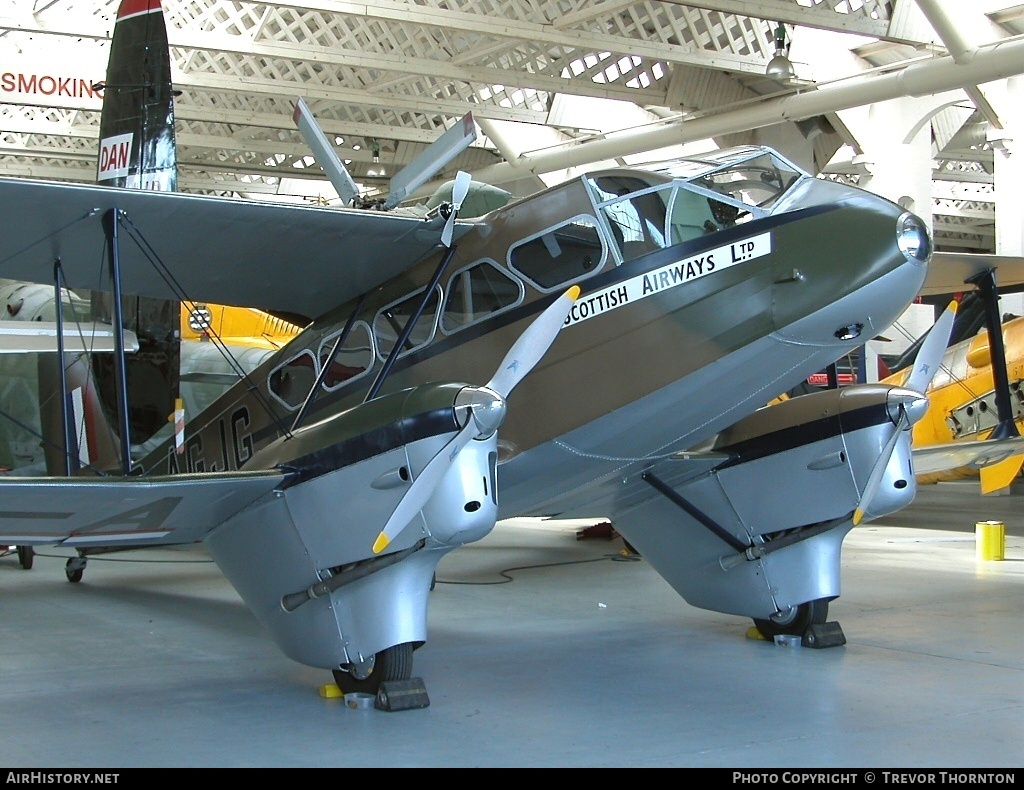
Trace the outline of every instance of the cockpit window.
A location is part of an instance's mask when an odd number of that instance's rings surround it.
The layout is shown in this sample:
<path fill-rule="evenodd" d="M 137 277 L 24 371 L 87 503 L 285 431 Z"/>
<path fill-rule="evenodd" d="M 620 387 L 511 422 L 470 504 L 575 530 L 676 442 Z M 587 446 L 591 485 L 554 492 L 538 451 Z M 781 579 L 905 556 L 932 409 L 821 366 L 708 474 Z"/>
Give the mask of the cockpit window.
<path fill-rule="evenodd" d="M 641 191 L 650 188 L 650 184 L 636 177 L 622 174 L 595 176 L 590 182 L 601 205 L 601 210 L 607 221 L 624 260 L 630 260 L 639 256 L 668 246 L 665 227 L 666 207 L 662 194 L 656 191 Z"/>
<path fill-rule="evenodd" d="M 448 285 L 441 321 L 442 331 L 449 333 L 505 310 L 520 302 L 523 295 L 523 288 L 520 282 L 489 262 L 485 261 L 473 265 L 453 275 Z"/>
<path fill-rule="evenodd" d="M 672 191 L 670 199 L 670 221 L 669 225 L 672 244 L 688 241 L 730 227 L 741 221 L 749 215 L 738 207 L 683 187 L 678 187 Z"/>
<path fill-rule="evenodd" d="M 581 215 L 564 224 L 550 229 L 511 248 L 509 255 L 509 266 L 544 290 L 550 290 L 567 284 L 594 273 L 600 269 L 605 259 L 605 251 L 596 222 L 593 217 Z"/>
<path fill-rule="evenodd" d="M 418 308 L 423 298 L 422 290 L 380 310 L 374 320 L 373 331 L 379 353 L 385 358 L 389 355 L 409 319 Z M 410 335 L 399 354 L 401 356 L 431 341 L 435 331 L 440 300 L 440 290 L 435 288 L 428 300 Z"/>
<path fill-rule="evenodd" d="M 801 173 L 778 158 L 766 152 L 760 156 L 731 164 L 695 179 L 694 183 L 751 206 L 767 209 L 796 181 L 801 177 Z"/>

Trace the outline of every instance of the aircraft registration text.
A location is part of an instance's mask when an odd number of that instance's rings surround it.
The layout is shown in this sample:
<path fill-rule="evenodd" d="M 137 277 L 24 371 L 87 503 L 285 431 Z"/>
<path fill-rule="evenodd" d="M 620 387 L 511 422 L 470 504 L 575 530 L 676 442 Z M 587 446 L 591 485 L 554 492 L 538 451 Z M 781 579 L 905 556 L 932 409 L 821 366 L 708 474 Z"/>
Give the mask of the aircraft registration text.
<path fill-rule="evenodd" d="M 705 276 L 768 254 L 772 251 L 771 233 L 769 232 L 708 251 L 670 264 L 582 297 L 573 306 L 563 326 L 570 326 L 625 305 Z"/>

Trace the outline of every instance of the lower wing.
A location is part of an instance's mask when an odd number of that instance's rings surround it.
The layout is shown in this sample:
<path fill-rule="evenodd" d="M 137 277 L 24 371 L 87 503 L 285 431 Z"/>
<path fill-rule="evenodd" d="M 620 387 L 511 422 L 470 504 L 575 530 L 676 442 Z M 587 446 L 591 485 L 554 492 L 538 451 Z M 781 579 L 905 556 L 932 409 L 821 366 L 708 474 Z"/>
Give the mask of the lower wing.
<path fill-rule="evenodd" d="M 58 545 L 71 547 L 156 545 L 190 543 L 198 541 L 224 521 L 274 489 L 284 480 L 285 474 L 277 471 L 211 473 L 144 478 L 88 477 L 9 478 L 0 480 L 0 543 L 11 545 Z"/>

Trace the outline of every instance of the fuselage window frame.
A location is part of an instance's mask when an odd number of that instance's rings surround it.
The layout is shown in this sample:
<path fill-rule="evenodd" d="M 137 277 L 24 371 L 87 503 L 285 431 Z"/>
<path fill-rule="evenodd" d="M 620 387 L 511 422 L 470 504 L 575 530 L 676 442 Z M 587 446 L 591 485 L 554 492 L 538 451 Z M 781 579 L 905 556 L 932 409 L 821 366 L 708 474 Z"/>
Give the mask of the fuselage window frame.
<path fill-rule="evenodd" d="M 506 263 L 509 270 L 541 293 L 550 293 L 563 290 L 569 285 L 585 280 L 602 271 L 612 254 L 607 235 L 598 216 L 582 213 L 566 219 L 539 232 L 523 238 L 510 245 L 506 254 Z M 595 266 L 588 270 L 550 286 L 544 286 L 524 271 L 516 266 L 513 257 L 516 250 L 538 240 L 550 250 L 550 244 L 543 240 L 557 231 L 574 223 L 587 225 L 593 229 L 601 246 L 601 257 Z"/>
<path fill-rule="evenodd" d="M 450 336 L 467 328 L 512 309 L 522 303 L 525 297 L 525 287 L 522 280 L 522 276 L 502 266 L 492 258 L 482 258 L 455 271 L 449 278 L 445 288 L 444 299 L 441 309 L 439 329 L 443 335 Z M 455 289 L 456 284 L 462 276 L 477 268 L 485 265 L 491 267 L 501 275 L 506 277 L 518 287 L 518 295 L 514 301 L 495 310 L 480 315 L 467 322 L 451 328 L 445 326 L 445 316 L 449 314 L 449 304 Z"/>
<path fill-rule="evenodd" d="M 363 331 L 367 340 L 369 353 L 368 364 L 362 371 L 339 382 L 333 386 L 328 386 L 326 379 L 321 387 L 328 392 L 333 392 L 367 375 L 374 367 L 378 358 L 372 329 L 367 321 L 361 319 L 354 322 L 349 335 L 339 352 L 344 352 L 357 331 Z M 321 339 L 316 352 L 318 376 L 322 367 L 322 360 L 325 354 L 329 354 L 337 337 L 344 331 L 343 325 Z"/>
<path fill-rule="evenodd" d="M 286 360 L 273 368 L 267 375 L 267 390 L 274 399 L 289 411 L 295 411 L 301 407 L 316 380 L 319 369 L 319 364 L 316 357 L 311 348 L 306 347 L 301 351 L 291 356 Z M 312 378 L 296 403 L 290 403 L 279 393 L 280 385 L 275 383 L 275 376 L 286 368 L 295 367 L 297 361 L 302 357 L 309 357 L 310 361 L 308 366 L 312 373 Z"/>
<path fill-rule="evenodd" d="M 373 341 L 377 357 L 383 361 L 392 353 L 395 342 L 405 326 L 406 315 L 404 320 L 395 320 L 385 315 L 389 310 L 403 303 L 421 300 L 426 288 L 422 287 L 390 302 L 375 312 L 371 326 Z M 437 332 L 439 320 L 444 294 L 439 286 L 435 286 L 432 298 L 436 298 L 436 307 L 432 315 L 428 316 L 425 311 L 417 321 L 416 328 L 421 329 L 425 322 L 430 321 L 430 327 L 426 337 L 399 352 L 397 359 L 418 350 L 432 342 Z M 378 320 L 386 321 L 395 332 L 395 338 L 386 338 L 390 346 L 383 342 L 378 330 Z"/>

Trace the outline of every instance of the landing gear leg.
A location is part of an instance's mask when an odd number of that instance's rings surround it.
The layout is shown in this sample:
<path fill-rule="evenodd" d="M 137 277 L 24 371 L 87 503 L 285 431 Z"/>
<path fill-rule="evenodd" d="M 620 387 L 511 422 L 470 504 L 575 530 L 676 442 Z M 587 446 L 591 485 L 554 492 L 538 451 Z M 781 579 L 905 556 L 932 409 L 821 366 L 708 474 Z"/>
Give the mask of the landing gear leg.
<path fill-rule="evenodd" d="M 787 635 L 804 636 L 810 626 L 824 624 L 828 618 L 828 599 L 818 599 L 800 605 L 775 615 L 768 619 L 754 619 L 754 623 L 760 633 L 768 640 L 773 640 L 776 635 Z"/>
<path fill-rule="evenodd" d="M 32 568 L 34 556 L 34 550 L 32 546 L 21 546 L 20 544 L 17 548 L 17 555 L 22 569 L 28 570 Z"/>
<path fill-rule="evenodd" d="M 343 694 L 356 693 L 376 694 L 382 682 L 396 680 L 407 680 L 411 677 L 413 660 L 413 643 L 404 643 L 384 649 L 368 660 L 359 664 L 351 664 L 333 671 L 334 680 Z"/>

